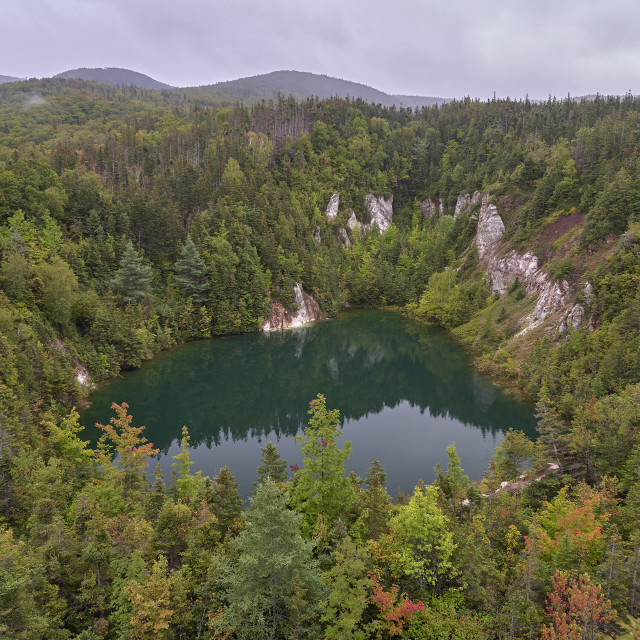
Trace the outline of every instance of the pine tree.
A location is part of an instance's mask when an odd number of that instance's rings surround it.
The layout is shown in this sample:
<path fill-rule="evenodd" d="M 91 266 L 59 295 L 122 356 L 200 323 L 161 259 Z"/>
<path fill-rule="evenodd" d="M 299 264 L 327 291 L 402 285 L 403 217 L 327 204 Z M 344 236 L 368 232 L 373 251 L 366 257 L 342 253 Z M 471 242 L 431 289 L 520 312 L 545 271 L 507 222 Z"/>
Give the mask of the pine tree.
<path fill-rule="evenodd" d="M 133 246 L 132 242 L 128 240 L 120 261 L 120 267 L 112 281 L 112 286 L 121 296 L 125 303 L 135 304 L 151 293 L 152 272 L 150 267 L 146 265 Z"/>
<path fill-rule="evenodd" d="M 449 530 L 447 519 L 438 506 L 437 501 L 437 489 L 433 486 L 427 486 L 423 489 L 418 486 L 407 505 L 400 508 L 389 524 L 391 535 L 388 541 L 392 543 L 392 555 L 398 574 L 413 577 L 421 588 L 430 588 L 436 593 L 441 592 L 445 582 L 455 574 L 451 559 L 456 546 Z"/>
<path fill-rule="evenodd" d="M 198 250 L 190 236 L 187 236 L 179 257 L 174 266 L 175 280 L 177 285 L 196 303 L 201 304 L 206 301 L 210 287 L 209 288 L 208 270 Z"/>
<path fill-rule="evenodd" d="M 287 461 L 280 458 L 277 446 L 269 441 L 261 450 L 261 464 L 257 470 L 258 479 L 254 486 L 257 487 L 268 479 L 270 479 L 279 485 L 287 482 Z"/>
<path fill-rule="evenodd" d="M 369 636 L 362 618 L 369 601 L 369 595 L 373 587 L 373 581 L 368 577 L 369 563 L 364 548 L 359 549 L 349 536 L 342 540 L 333 557 L 334 562 L 332 567 L 323 574 L 323 580 L 330 590 L 328 597 L 324 604 L 324 612 L 321 620 L 326 623 L 325 637 L 329 640 L 342 640 L 348 638 L 355 640 L 363 640 Z"/>
<path fill-rule="evenodd" d="M 562 466 L 562 459 L 565 455 L 567 446 L 565 430 L 564 426 L 560 417 L 554 409 L 552 403 L 546 384 L 543 383 L 536 406 L 537 429 L 539 434 L 538 441 L 542 454 L 546 458 L 552 461 L 560 467 Z"/>
<path fill-rule="evenodd" d="M 319 394 L 310 404 L 310 420 L 304 436 L 296 436 L 296 440 L 302 442 L 301 449 L 304 456 L 304 468 L 295 472 L 295 482 L 292 493 L 292 505 L 303 514 L 303 533 L 311 536 L 320 515 L 326 526 L 332 527 L 343 512 L 349 509 L 355 498 L 354 491 L 346 475 L 345 462 L 351 452 L 351 441 L 346 441 L 342 450 L 337 445 L 337 440 L 343 432 L 338 428 L 339 411 L 326 409 L 326 398 Z"/>
<path fill-rule="evenodd" d="M 312 557 L 313 543 L 303 540 L 299 532 L 300 516 L 288 509 L 286 495 L 272 480 L 268 479 L 257 489 L 248 512 L 248 524 L 232 543 L 232 558 L 229 564 L 221 567 L 227 573 L 222 580 L 227 589 L 227 606 L 213 624 L 222 633 L 229 632 L 239 640 L 262 640 L 306 636 L 316 617 L 323 591 L 317 566 Z M 297 613 L 303 599 L 305 603 L 303 620 Z"/>
<path fill-rule="evenodd" d="M 238 491 L 238 485 L 234 477 L 229 468 L 225 466 L 214 479 L 214 483 L 211 500 L 212 502 L 212 509 L 218 521 L 221 538 L 222 542 L 227 535 L 237 530 L 241 522 L 241 513 L 243 501 Z"/>
<path fill-rule="evenodd" d="M 368 539 L 377 540 L 385 531 L 390 515 L 390 511 L 391 501 L 385 486 L 386 480 L 386 474 L 380 462 L 375 460 L 372 465 L 368 470 L 365 479 L 365 483 L 366 489 L 363 493 L 363 498 L 362 507 L 365 514 L 364 521 L 366 529 L 366 535 Z"/>

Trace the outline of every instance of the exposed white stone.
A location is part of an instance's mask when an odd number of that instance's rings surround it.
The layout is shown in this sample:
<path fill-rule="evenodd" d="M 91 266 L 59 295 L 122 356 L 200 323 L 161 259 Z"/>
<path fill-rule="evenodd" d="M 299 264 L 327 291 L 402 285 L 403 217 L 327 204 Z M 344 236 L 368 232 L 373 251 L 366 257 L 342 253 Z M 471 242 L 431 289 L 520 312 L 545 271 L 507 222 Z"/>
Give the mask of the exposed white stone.
<path fill-rule="evenodd" d="M 471 197 L 468 193 L 466 194 L 460 194 L 457 199 L 456 205 L 453 218 L 456 219 L 463 213 L 471 207 Z"/>
<path fill-rule="evenodd" d="M 536 275 L 533 283 L 527 283 L 527 293 L 533 293 L 538 291 L 539 295 L 534 309 L 524 320 L 524 328 L 520 331 L 518 335 L 523 335 L 532 329 L 538 326 L 550 315 L 565 306 L 569 293 L 569 286 L 566 280 L 551 282 L 547 274 L 541 270 Z"/>
<path fill-rule="evenodd" d="M 513 283 L 517 279 L 527 286 L 529 282 L 533 282 L 538 271 L 538 259 L 533 253 L 529 252 L 521 254 L 515 251 L 511 251 L 502 257 L 495 254 L 490 255 L 487 264 L 487 273 L 491 292 L 504 295 Z"/>
<path fill-rule="evenodd" d="M 426 199 L 420 203 L 421 210 L 424 218 L 429 219 L 435 216 L 438 212 L 438 207 L 434 201 L 430 199 Z"/>
<path fill-rule="evenodd" d="M 338 213 L 339 204 L 340 198 L 338 193 L 334 193 L 331 197 L 327 206 L 326 211 L 326 218 L 329 223 L 336 217 Z"/>
<path fill-rule="evenodd" d="M 371 216 L 371 223 L 366 227 L 369 231 L 375 222 L 381 233 L 384 233 L 392 223 L 393 213 L 392 207 L 393 203 L 393 195 L 386 201 L 383 197 L 376 197 L 371 193 L 366 195 L 365 202 Z"/>
<path fill-rule="evenodd" d="M 367 194 L 365 202 L 371 217 L 371 222 L 368 224 L 364 224 L 358 220 L 353 210 L 349 210 L 350 215 L 346 225 L 349 229 L 358 231 L 360 233 L 368 233 L 372 228 L 375 222 L 381 233 L 384 233 L 392 222 L 393 214 L 392 208 L 393 200 L 393 195 L 387 200 L 382 197 L 377 198 L 372 193 Z"/>
<path fill-rule="evenodd" d="M 488 202 L 490 196 L 485 196 L 482 200 L 482 205 L 479 216 L 477 228 L 476 242 L 479 258 L 482 259 L 495 250 L 505 232 L 504 224 L 497 210 L 496 206 Z"/>
<path fill-rule="evenodd" d="M 292 312 L 285 310 L 282 304 L 278 302 L 273 302 L 271 317 L 266 319 L 263 323 L 261 329 L 264 331 L 270 331 L 289 328 L 298 327 L 318 319 L 320 315 L 318 302 L 311 296 L 305 293 L 299 283 L 296 283 L 294 289 L 296 310 Z"/>
<path fill-rule="evenodd" d="M 538 259 L 531 251 L 521 254 L 513 250 L 504 255 L 500 255 L 499 247 L 505 228 L 495 206 L 488 203 L 489 196 L 484 196 L 478 222 L 476 244 L 480 259 L 486 261 L 487 276 L 491 292 L 504 295 L 516 279 L 523 283 L 527 295 L 538 295 L 534 310 L 523 321 L 523 328 L 518 335 L 522 335 L 539 325 L 549 316 L 566 305 L 569 294 L 569 286 L 566 280 L 552 281 L 546 272 L 539 267 Z"/>
<path fill-rule="evenodd" d="M 354 210 L 349 210 L 350 216 L 347 222 L 347 227 L 352 230 L 362 231 L 363 226 L 357 219 Z"/>
<path fill-rule="evenodd" d="M 314 236 L 315 241 L 319 244 L 321 243 L 321 230 L 319 226 L 318 226 L 315 231 Z"/>
<path fill-rule="evenodd" d="M 90 375 L 87 369 L 82 365 L 77 365 L 74 370 L 76 381 L 82 386 L 88 388 L 93 388 L 96 386 L 92 383 Z"/>
<path fill-rule="evenodd" d="M 446 212 L 446 206 L 443 198 L 440 198 L 439 201 L 439 211 L 440 215 L 444 215 Z"/>
<path fill-rule="evenodd" d="M 571 310 L 568 315 L 567 320 L 568 323 L 572 328 L 577 329 L 582 323 L 584 319 L 585 315 L 585 311 L 583 306 L 578 302 Z"/>
<path fill-rule="evenodd" d="M 475 206 L 481 202 L 482 198 L 480 191 L 476 190 L 473 194 L 471 198 L 471 207 Z"/>
<path fill-rule="evenodd" d="M 351 242 L 347 233 L 346 229 L 342 228 L 339 228 L 337 232 L 337 237 L 338 239 L 343 245 L 348 247 L 351 246 Z"/>
<path fill-rule="evenodd" d="M 594 296 L 594 292 L 592 284 L 588 280 L 585 285 L 583 290 L 586 304 L 590 307 L 592 306 Z"/>

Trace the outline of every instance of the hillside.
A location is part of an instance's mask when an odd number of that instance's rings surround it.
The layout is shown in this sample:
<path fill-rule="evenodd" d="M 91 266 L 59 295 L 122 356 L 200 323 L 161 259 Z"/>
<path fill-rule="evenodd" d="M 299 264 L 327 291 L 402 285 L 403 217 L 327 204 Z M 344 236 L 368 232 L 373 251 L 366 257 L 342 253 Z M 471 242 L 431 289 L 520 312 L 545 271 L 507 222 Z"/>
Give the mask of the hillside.
<path fill-rule="evenodd" d="M 389 107 L 395 105 L 415 108 L 447 103 L 450 99 L 431 97 L 390 95 L 366 85 L 329 76 L 297 71 L 276 71 L 271 73 L 238 79 L 195 88 L 186 89 L 188 94 L 196 96 L 210 96 L 218 98 L 253 102 L 263 99 L 277 99 L 279 95 L 286 96 L 291 95 L 298 99 L 313 97 L 324 99 L 334 97 L 360 99 L 364 101 Z"/>
<path fill-rule="evenodd" d="M 179 91 L 148 91 L 59 78 L 0 85 L 0 637 L 112 640 L 127 638 L 376 638 L 505 640 L 616 637 L 629 617 L 640 618 L 640 99 L 631 97 L 539 103 L 505 100 L 455 102 L 415 112 L 337 98 L 204 107 Z M 349 445 L 338 439 L 339 416 L 322 395 L 309 399 L 309 426 L 300 442 L 303 464 L 287 465 L 273 445 L 264 447 L 254 501 L 244 510 L 232 471 L 216 455 L 217 476 L 204 478 L 190 452 L 193 434 L 177 420 L 172 474 L 147 475 L 157 453 L 123 403 L 90 445 L 74 407 L 87 398 L 91 382 L 106 381 L 183 342 L 260 330 L 266 318 L 302 311 L 312 296 L 327 317 L 353 306 L 399 306 L 415 320 L 439 325 L 472 347 L 477 368 L 510 382 L 537 405 L 538 438 L 530 441 L 516 425 L 502 437 L 482 478 L 468 479 L 454 445 L 442 440 L 450 461 L 429 486 L 417 479 L 413 495 L 388 496 L 383 466 L 374 461 L 363 479 L 345 474 Z M 238 363 L 251 368 L 251 354 L 237 346 Z M 478 402 L 494 402 L 478 390 Z"/>
<path fill-rule="evenodd" d="M 60 78 L 79 79 L 89 81 L 93 81 L 105 84 L 117 86 L 131 86 L 146 89 L 158 90 L 171 88 L 170 85 L 160 82 L 144 74 L 131 70 L 120 68 L 79 68 L 59 73 L 53 77 Z"/>
<path fill-rule="evenodd" d="M 10 82 L 18 82 L 24 79 L 20 78 L 11 76 L 1 75 L 0 76 L 0 84 L 2 84 Z"/>

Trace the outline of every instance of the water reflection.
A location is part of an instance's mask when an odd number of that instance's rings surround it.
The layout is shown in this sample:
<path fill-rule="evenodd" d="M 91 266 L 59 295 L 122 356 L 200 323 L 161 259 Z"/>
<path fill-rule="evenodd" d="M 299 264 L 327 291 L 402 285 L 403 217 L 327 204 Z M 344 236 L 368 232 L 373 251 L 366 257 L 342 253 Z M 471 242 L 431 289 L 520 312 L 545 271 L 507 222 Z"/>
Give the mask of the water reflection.
<path fill-rule="evenodd" d="M 362 475 L 374 457 L 383 460 L 390 480 L 409 492 L 419 477 L 430 480 L 435 462 L 447 463 L 444 449 L 451 440 L 467 452 L 462 461 L 471 476 L 480 475 L 505 429 L 512 426 L 533 433 L 534 421 L 531 407 L 477 373 L 470 365 L 470 355 L 441 330 L 414 325 L 395 312 L 363 310 L 346 313 L 340 318 L 284 332 L 223 338 L 188 344 L 160 356 L 120 379 L 104 384 L 92 395 L 92 404 L 80 415 L 85 426 L 110 419 L 110 403 L 127 401 L 136 424 L 146 424 L 148 436 L 165 456 L 175 455 L 181 426 L 187 424 L 203 473 L 212 474 L 227 463 L 247 491 L 254 477 L 261 447 L 267 439 L 279 440 L 282 453 L 297 462 L 299 457 L 293 437 L 306 422 L 308 403 L 319 391 L 327 397 L 328 406 L 340 408 L 347 437 L 354 441 L 351 468 Z"/>

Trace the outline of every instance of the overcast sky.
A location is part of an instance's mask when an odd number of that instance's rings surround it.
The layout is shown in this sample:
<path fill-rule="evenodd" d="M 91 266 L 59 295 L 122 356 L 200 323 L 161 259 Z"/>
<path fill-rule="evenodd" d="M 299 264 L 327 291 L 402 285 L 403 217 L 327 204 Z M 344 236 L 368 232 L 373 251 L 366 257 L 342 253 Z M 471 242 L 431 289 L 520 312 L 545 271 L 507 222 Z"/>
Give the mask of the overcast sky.
<path fill-rule="evenodd" d="M 541 98 L 570 95 L 640 93 L 640 2 L 634 0 L 263 0 L 0 0 L 0 76 L 45 77 L 76 67 L 122 67 L 136 70 L 172 85 L 187 86 L 207 84 L 284 69 L 321 73 L 366 84 L 390 93 L 445 97 L 522 97 Z"/>

